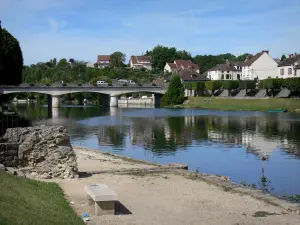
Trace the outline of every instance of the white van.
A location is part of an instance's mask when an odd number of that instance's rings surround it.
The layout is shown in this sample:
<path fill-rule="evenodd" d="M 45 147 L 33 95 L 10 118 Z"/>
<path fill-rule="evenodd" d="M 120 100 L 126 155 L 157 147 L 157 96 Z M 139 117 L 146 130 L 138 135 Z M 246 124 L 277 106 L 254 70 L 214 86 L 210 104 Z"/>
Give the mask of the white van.
<path fill-rule="evenodd" d="M 123 83 L 128 83 L 130 81 L 123 79 L 119 79 L 118 82 Z"/>
<path fill-rule="evenodd" d="M 109 84 L 105 81 L 97 81 L 97 85 L 102 84 Z"/>

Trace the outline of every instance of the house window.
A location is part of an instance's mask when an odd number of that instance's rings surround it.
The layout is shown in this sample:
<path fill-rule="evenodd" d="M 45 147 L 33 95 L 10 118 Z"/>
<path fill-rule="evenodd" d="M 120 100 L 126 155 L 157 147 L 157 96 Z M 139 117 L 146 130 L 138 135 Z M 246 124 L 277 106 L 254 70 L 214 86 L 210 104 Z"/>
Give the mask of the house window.
<path fill-rule="evenodd" d="M 284 75 L 284 69 L 280 69 L 280 75 Z"/>
<path fill-rule="evenodd" d="M 224 71 L 221 72 L 224 73 Z"/>
<path fill-rule="evenodd" d="M 288 75 L 292 75 L 292 68 L 288 68 Z"/>
<path fill-rule="evenodd" d="M 229 73 L 229 71 L 226 72 Z"/>
<path fill-rule="evenodd" d="M 237 79 L 240 80 L 240 74 L 237 74 Z"/>
<path fill-rule="evenodd" d="M 221 80 L 224 80 L 224 74 L 221 75 Z"/>
<path fill-rule="evenodd" d="M 230 75 L 228 74 L 226 74 L 226 79 L 230 79 Z"/>

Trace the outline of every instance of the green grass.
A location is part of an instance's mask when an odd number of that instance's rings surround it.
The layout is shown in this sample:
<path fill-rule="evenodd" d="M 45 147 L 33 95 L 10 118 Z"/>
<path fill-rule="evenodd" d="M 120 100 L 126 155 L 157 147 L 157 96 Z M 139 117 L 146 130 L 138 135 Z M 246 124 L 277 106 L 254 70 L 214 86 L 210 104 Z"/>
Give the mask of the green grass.
<path fill-rule="evenodd" d="M 211 97 L 211 101 L 204 101 L 210 99 L 210 97 L 191 97 L 188 104 L 182 105 L 182 107 L 189 108 L 215 109 L 220 110 L 239 110 L 262 111 L 267 111 L 270 109 L 288 109 L 289 112 L 293 112 L 300 111 L 300 100 L 294 99 L 271 98 L 269 99 L 236 99 L 232 98 L 232 99 L 227 98 L 225 99 Z"/>
<path fill-rule="evenodd" d="M 0 225 L 75 225 L 83 225 L 84 223 L 82 219 L 78 217 L 65 199 L 63 193 L 58 184 L 38 181 L 28 179 L 14 176 L 0 171 Z"/>

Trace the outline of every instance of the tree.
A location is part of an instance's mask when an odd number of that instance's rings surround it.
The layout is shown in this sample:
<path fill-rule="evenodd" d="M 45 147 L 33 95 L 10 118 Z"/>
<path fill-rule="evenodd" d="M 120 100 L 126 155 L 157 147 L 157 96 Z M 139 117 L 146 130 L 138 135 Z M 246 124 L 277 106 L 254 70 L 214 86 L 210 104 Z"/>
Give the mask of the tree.
<path fill-rule="evenodd" d="M 237 61 L 245 61 L 247 57 L 251 57 L 254 55 L 247 53 L 245 53 L 241 55 L 236 58 Z"/>
<path fill-rule="evenodd" d="M 284 61 L 286 58 L 287 57 L 283 54 L 281 57 L 281 61 Z"/>
<path fill-rule="evenodd" d="M 114 52 L 111 56 L 111 66 L 114 67 L 115 67 L 119 68 L 124 66 L 124 64 L 126 56 L 124 53 L 120 52 Z"/>
<path fill-rule="evenodd" d="M 16 85 L 21 84 L 22 80 L 23 58 L 21 49 L 18 40 L 9 33 L 6 29 L 2 29 L 1 24 L 1 20 L 0 22 L 0 84 L 3 85 Z"/>
<path fill-rule="evenodd" d="M 163 97 L 162 100 L 162 106 L 176 105 L 181 104 L 184 102 L 184 89 L 180 76 L 176 75 L 171 79 L 171 81 L 167 91 Z"/>

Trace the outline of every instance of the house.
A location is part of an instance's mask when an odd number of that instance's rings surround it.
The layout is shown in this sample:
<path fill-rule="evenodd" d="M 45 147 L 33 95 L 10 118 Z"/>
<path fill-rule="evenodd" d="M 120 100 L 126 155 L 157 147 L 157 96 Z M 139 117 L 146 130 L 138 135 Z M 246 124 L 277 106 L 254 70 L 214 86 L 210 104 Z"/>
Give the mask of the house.
<path fill-rule="evenodd" d="M 300 64 L 300 54 L 294 53 L 296 54 L 290 54 L 285 60 L 278 64 L 278 69 L 277 73 L 279 78 L 287 78 L 300 76 L 300 72 L 298 68 L 299 68 Z"/>
<path fill-rule="evenodd" d="M 275 78 L 278 76 L 277 73 L 277 67 L 278 65 L 276 61 L 269 55 L 269 51 L 268 50 L 264 50 L 251 57 L 247 57 L 242 67 L 242 75 L 241 79 L 244 80 L 252 80 L 257 79 L 261 80 L 269 78 Z"/>
<path fill-rule="evenodd" d="M 242 66 L 244 62 L 240 61 L 236 62 L 228 62 L 224 64 L 219 64 L 212 68 L 207 71 L 207 77 L 211 80 L 240 80 L 241 78 L 242 70 Z"/>
<path fill-rule="evenodd" d="M 129 64 L 130 64 L 130 68 L 135 69 L 139 69 L 144 68 L 148 70 L 152 70 L 151 57 L 149 56 L 131 56 Z"/>
<path fill-rule="evenodd" d="M 200 69 L 199 65 L 194 63 L 190 60 L 174 60 L 174 62 L 172 63 L 166 63 L 165 67 L 164 68 L 164 72 L 167 73 L 175 73 L 179 71 L 179 69 L 191 69 L 197 72 L 198 73 L 200 73 Z"/>
<path fill-rule="evenodd" d="M 295 66 L 296 74 L 297 77 L 300 77 L 300 65 L 296 65 L 298 66 Z"/>
<path fill-rule="evenodd" d="M 90 68 L 94 68 L 95 66 L 95 64 L 91 62 L 87 62 L 86 65 L 86 67 Z"/>
<path fill-rule="evenodd" d="M 96 63 L 98 66 L 98 68 L 104 68 L 110 66 L 111 60 L 111 55 L 98 55 L 97 59 L 97 63 Z"/>
<path fill-rule="evenodd" d="M 200 74 L 194 70 L 190 69 L 180 69 L 178 72 L 182 82 L 201 82 L 209 80 L 205 76 Z"/>

